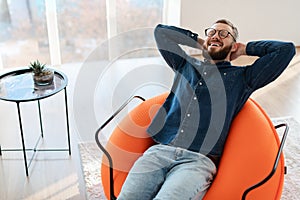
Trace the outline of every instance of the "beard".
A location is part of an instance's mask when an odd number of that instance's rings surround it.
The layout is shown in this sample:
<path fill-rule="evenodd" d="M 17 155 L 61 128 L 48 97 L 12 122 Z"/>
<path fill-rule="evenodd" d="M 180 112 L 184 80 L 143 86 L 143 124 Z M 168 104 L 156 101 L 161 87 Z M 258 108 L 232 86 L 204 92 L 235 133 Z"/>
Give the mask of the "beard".
<path fill-rule="evenodd" d="M 225 60 L 228 55 L 229 54 L 231 50 L 233 45 L 231 43 L 231 45 L 224 48 L 219 51 L 213 52 L 214 51 L 203 50 L 203 57 L 209 60 Z"/>

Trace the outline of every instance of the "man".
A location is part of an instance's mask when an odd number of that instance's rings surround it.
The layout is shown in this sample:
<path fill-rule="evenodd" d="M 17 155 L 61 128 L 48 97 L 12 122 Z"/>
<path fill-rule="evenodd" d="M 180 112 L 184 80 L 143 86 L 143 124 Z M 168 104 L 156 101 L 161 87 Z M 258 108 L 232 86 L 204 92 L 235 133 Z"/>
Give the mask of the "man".
<path fill-rule="evenodd" d="M 256 41 L 245 44 L 236 42 L 238 36 L 238 32 L 235 26 L 227 20 L 222 19 L 217 21 L 209 28 L 205 30 L 205 40 L 201 39 L 196 33 L 177 27 L 162 25 L 158 25 L 155 30 L 155 37 L 159 51 L 167 63 L 175 72 L 174 82 L 170 93 L 165 102 L 156 115 L 148 129 L 148 133 L 157 143 L 146 151 L 135 163 L 124 184 L 118 199 L 122 200 L 173 199 L 181 200 L 188 199 L 202 199 L 213 180 L 223 149 L 231 123 L 234 118 L 254 91 L 266 85 L 276 79 L 288 65 L 295 53 L 295 48 L 292 43 L 273 41 Z M 242 67 L 238 66 L 232 66 L 230 62 L 242 55 L 255 56 L 260 57 L 251 65 Z M 181 45 L 185 45 L 203 50 L 204 61 L 190 57 L 182 50 Z"/>

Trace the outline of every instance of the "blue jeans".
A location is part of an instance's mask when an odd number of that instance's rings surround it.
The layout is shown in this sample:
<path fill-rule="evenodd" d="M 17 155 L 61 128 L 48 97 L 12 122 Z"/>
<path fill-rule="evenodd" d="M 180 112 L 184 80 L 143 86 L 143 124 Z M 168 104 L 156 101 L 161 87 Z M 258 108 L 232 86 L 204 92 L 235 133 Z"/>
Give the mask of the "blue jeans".
<path fill-rule="evenodd" d="M 202 199 L 210 185 L 216 172 L 216 167 L 212 161 L 207 157 L 199 153 L 176 147 L 158 144 L 151 147 L 137 160 L 129 173 L 120 193 L 117 200 L 153 200 L 151 199 L 160 200 L 167 200 L 165 199 L 180 200 L 190 199 L 197 200 Z"/>

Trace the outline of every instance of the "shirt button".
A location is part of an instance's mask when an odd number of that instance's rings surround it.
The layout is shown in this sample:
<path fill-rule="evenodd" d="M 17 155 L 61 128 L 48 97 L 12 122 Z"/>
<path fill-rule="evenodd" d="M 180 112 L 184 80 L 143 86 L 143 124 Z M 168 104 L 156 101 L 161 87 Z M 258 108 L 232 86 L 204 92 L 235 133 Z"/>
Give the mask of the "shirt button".
<path fill-rule="evenodd" d="M 187 117 L 190 117 L 190 114 L 188 112 Z"/>
<path fill-rule="evenodd" d="M 207 72 L 204 72 L 204 75 L 207 75 Z"/>
<path fill-rule="evenodd" d="M 183 133 L 184 131 L 182 128 L 180 132 Z"/>
<path fill-rule="evenodd" d="M 199 85 L 202 85 L 202 82 L 199 82 Z"/>
<path fill-rule="evenodd" d="M 193 97 L 194 100 L 198 100 L 197 99 L 196 95 L 195 97 Z"/>
<path fill-rule="evenodd" d="M 226 72 L 224 74 L 226 77 Z"/>

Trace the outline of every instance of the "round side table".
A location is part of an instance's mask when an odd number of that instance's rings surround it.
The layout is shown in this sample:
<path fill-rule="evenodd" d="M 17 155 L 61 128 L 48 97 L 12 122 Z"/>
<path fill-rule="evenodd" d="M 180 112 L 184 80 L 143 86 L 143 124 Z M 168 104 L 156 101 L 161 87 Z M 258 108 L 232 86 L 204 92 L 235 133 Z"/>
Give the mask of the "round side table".
<path fill-rule="evenodd" d="M 67 91 L 66 89 L 68 82 L 67 76 L 63 73 L 54 69 L 54 78 L 53 83 L 49 84 L 50 85 L 40 86 L 33 83 L 32 73 L 30 69 L 22 69 L 13 71 L 0 75 L 0 99 L 6 101 L 15 102 L 17 106 L 18 115 L 20 132 L 22 144 L 22 149 L 2 149 L 0 144 L 0 156 L 2 156 L 2 151 L 23 151 L 24 160 L 25 166 L 26 176 L 28 176 L 28 169 L 33 159 L 34 155 L 36 151 L 68 151 L 70 156 L 71 154 L 70 136 L 69 125 L 68 107 L 67 96 Z M 43 138 L 43 129 L 41 111 L 40 100 L 54 95 L 58 93 L 64 89 L 66 122 L 67 127 L 68 149 L 37 149 L 38 144 L 41 138 Z M 25 143 L 22 122 L 20 106 L 20 102 L 28 102 L 31 101 L 38 101 L 38 107 L 40 127 L 41 134 L 36 142 L 35 147 L 30 149 L 26 148 Z M 35 151 L 28 164 L 27 162 L 26 151 Z"/>

